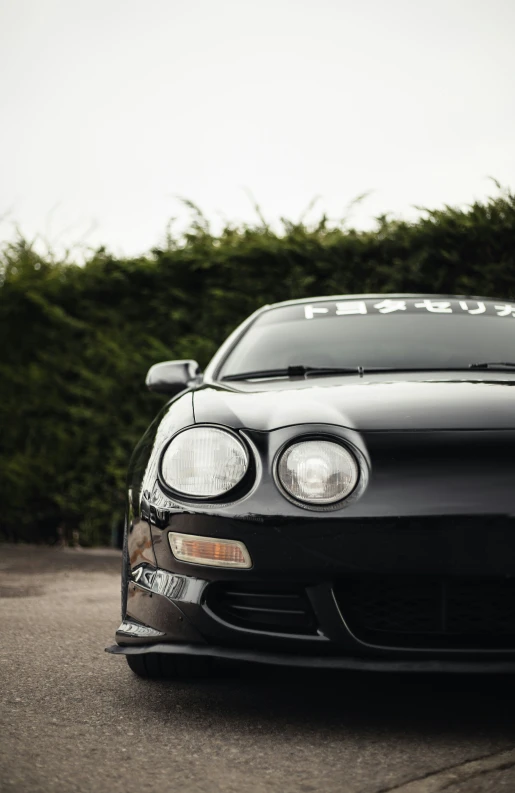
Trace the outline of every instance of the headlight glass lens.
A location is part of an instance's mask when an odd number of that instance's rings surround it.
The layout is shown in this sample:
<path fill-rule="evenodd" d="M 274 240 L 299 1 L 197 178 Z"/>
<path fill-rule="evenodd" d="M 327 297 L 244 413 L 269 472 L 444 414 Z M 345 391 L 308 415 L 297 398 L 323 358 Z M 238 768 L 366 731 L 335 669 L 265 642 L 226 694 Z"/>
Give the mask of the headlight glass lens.
<path fill-rule="evenodd" d="M 334 442 L 323 440 L 307 440 L 293 445 L 286 449 L 280 458 L 277 473 L 281 484 L 292 497 L 302 502 L 322 505 L 333 504 L 348 496 L 356 486 L 359 476 L 359 469 L 355 458 L 346 448 Z"/>
<path fill-rule="evenodd" d="M 161 464 L 161 475 L 170 488 L 184 495 L 201 498 L 218 497 L 233 489 L 243 478 L 248 468 L 248 453 L 242 442 L 229 432 L 216 428 L 199 426 L 188 429 L 178 434 L 171 442 L 164 453 Z"/>

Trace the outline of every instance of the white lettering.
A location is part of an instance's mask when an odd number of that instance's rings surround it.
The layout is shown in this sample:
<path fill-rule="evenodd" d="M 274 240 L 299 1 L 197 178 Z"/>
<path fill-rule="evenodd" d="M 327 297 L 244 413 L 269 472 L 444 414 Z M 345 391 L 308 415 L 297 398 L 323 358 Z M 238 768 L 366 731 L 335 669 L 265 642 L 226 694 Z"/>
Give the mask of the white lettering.
<path fill-rule="evenodd" d="M 328 313 L 328 308 L 317 308 L 312 305 L 304 305 L 305 319 L 313 319 L 315 316 L 315 314 L 324 314 Z"/>
<path fill-rule="evenodd" d="M 465 311 L 471 314 L 481 314 L 485 312 L 486 308 L 485 304 L 480 301 L 474 301 L 478 304 L 476 309 L 469 309 L 467 301 L 459 301 L 459 304 L 463 311 Z"/>
<path fill-rule="evenodd" d="M 378 310 L 379 312 L 384 314 L 393 312 L 398 311 L 406 311 L 406 301 L 404 300 L 385 299 L 378 303 L 374 304 L 374 308 Z"/>
<path fill-rule="evenodd" d="M 511 316 L 515 316 L 515 305 L 507 304 L 502 305 L 497 305 L 494 307 L 499 317 Z"/>
<path fill-rule="evenodd" d="M 344 301 L 336 303 L 336 314 L 339 315 L 367 314 L 367 309 L 365 301 Z"/>
<path fill-rule="evenodd" d="M 452 313 L 452 309 L 449 302 L 445 301 L 435 301 L 428 299 L 422 301 L 414 304 L 416 308 L 423 308 L 430 312 L 435 313 Z"/>

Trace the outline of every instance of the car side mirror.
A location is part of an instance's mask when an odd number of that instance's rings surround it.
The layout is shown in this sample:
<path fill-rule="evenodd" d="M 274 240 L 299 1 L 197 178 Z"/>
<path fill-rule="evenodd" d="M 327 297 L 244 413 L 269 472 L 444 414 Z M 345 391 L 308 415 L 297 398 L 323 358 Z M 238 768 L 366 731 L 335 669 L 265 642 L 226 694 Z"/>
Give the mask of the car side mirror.
<path fill-rule="evenodd" d="M 193 360 L 179 360 L 175 361 L 168 361 L 155 364 L 148 371 L 145 382 L 147 387 L 150 391 L 171 395 L 175 395 L 179 393 L 200 380 L 200 368 L 198 363 Z"/>

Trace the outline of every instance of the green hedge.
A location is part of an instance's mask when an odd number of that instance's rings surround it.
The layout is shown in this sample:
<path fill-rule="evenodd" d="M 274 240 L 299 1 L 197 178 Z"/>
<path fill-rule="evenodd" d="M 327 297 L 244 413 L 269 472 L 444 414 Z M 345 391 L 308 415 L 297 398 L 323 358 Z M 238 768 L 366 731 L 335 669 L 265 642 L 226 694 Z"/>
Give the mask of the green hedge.
<path fill-rule="evenodd" d="M 323 218 L 316 227 L 286 222 L 280 235 L 263 224 L 255 227 L 228 227 L 215 237 L 200 214 L 186 235 L 141 258 L 119 259 L 100 249 L 82 266 L 38 254 L 33 246 L 23 239 L 3 245 L 0 263 L 0 364 L 1 385 L 0 501 L 0 534 L 10 539 L 52 541 L 59 531 L 79 530 L 82 544 L 108 543 L 123 519 L 125 470 L 131 450 L 164 399 L 146 393 L 143 383 L 148 366 L 160 360 L 192 356 L 204 365 L 230 330 L 253 310 L 264 303 L 303 296 L 360 292 L 401 292 L 418 291 L 481 294 L 513 299 L 515 292 L 515 196 L 505 192 L 498 197 L 463 210 L 451 208 L 426 213 L 414 224 L 380 217 L 373 232 L 331 227 Z"/>

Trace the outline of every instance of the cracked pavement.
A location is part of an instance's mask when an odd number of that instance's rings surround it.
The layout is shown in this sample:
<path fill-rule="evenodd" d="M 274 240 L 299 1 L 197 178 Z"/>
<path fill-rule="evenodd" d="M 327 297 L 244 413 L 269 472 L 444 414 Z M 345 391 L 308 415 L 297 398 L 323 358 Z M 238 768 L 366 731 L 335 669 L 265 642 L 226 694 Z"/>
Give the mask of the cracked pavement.
<path fill-rule="evenodd" d="M 244 793 L 307 793 L 314 791 L 346 793 L 498 793 L 515 791 L 515 677 L 431 676 L 303 671 L 249 666 L 223 668 L 213 680 L 194 683 L 149 682 L 136 679 L 122 658 L 103 653 L 119 622 L 119 553 L 112 551 L 68 550 L 0 545 L 0 689 L 2 693 L 0 757 L 0 791 L 24 793 L 119 792 Z"/>

